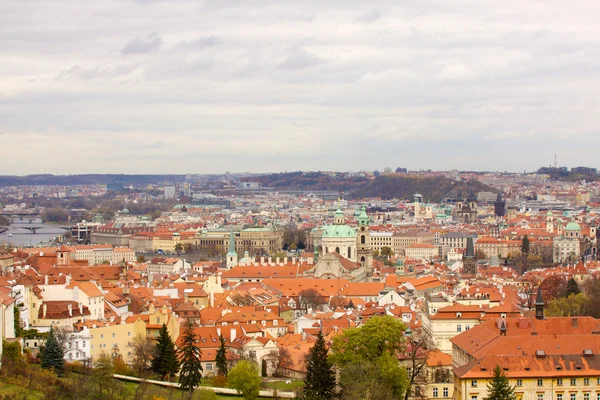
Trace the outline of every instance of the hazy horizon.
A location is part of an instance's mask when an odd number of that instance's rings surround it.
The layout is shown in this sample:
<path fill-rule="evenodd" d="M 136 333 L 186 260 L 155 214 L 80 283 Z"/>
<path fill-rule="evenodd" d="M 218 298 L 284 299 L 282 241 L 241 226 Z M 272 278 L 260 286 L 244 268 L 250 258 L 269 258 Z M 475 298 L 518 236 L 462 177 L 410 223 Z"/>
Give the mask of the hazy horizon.
<path fill-rule="evenodd" d="M 597 2 L 531 1 L 484 2 L 475 0 L 427 0 L 416 2 L 337 0 L 328 1 L 304 0 L 286 3 L 262 0 L 219 0 L 199 2 L 188 0 L 109 0 L 94 2 L 6 0 L 0 7 L 0 172 L 5 175 L 51 174 L 66 175 L 92 170 L 98 173 L 129 174 L 253 172 L 379 170 L 400 167 L 412 169 L 530 172 L 552 164 L 556 153 L 559 166 L 596 166 L 600 100 L 600 31 Z"/>

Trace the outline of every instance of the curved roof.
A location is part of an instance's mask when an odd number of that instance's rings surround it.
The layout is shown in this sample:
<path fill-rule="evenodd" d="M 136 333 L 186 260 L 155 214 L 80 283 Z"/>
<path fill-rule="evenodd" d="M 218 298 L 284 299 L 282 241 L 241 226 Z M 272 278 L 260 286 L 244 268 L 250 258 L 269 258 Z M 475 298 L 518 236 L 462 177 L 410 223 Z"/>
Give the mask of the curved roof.
<path fill-rule="evenodd" d="M 581 231 L 581 227 L 580 226 L 575 220 L 572 220 L 566 225 L 565 230 L 570 231 Z"/>
<path fill-rule="evenodd" d="M 329 225 L 324 227 L 322 235 L 323 238 L 356 238 L 356 233 L 354 229 L 347 225 L 343 224 L 344 225 Z"/>

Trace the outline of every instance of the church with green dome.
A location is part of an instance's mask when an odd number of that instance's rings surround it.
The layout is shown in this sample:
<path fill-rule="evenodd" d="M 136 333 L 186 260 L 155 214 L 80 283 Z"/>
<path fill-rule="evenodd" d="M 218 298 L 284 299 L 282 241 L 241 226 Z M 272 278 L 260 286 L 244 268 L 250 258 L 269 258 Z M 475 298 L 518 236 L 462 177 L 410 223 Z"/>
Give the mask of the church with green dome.
<path fill-rule="evenodd" d="M 319 253 L 323 255 L 334 252 L 339 254 L 350 261 L 357 262 L 357 235 L 355 229 L 346 224 L 345 218 L 343 212 L 339 209 L 335 212 L 333 224 L 322 227 L 321 245 L 320 243 Z"/>

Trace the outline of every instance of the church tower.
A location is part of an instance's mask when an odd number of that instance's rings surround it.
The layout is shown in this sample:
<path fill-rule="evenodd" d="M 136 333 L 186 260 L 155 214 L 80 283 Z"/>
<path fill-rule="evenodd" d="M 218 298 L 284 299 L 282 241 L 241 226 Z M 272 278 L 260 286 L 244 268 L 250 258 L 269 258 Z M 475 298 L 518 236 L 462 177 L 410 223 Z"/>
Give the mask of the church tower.
<path fill-rule="evenodd" d="M 473 237 L 467 237 L 467 243 L 465 255 L 463 258 L 463 274 L 476 275 L 477 271 L 477 261 L 475 255 Z"/>
<path fill-rule="evenodd" d="M 226 257 L 227 257 L 226 265 L 227 269 L 230 269 L 238 265 L 238 256 L 235 250 L 235 239 L 234 237 L 233 228 L 230 232 L 229 246 L 229 250 Z"/>
<path fill-rule="evenodd" d="M 366 212 L 366 208 L 363 204 L 358 220 L 357 241 L 357 258 L 362 267 L 364 267 L 367 273 L 367 277 L 372 277 L 372 251 L 370 242 L 369 218 Z"/>
<path fill-rule="evenodd" d="M 553 214 L 551 210 L 550 209 L 546 215 L 546 231 L 549 233 L 554 233 L 554 218 Z"/>

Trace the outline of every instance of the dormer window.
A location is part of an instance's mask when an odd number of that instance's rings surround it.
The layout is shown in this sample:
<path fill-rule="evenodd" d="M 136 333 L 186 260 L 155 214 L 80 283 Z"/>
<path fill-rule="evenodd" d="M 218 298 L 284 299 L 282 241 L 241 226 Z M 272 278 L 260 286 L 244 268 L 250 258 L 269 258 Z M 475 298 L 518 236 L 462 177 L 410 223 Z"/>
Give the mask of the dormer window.
<path fill-rule="evenodd" d="M 462 313 L 461 312 L 457 312 L 456 315 L 457 318 L 461 318 L 462 317 Z"/>

